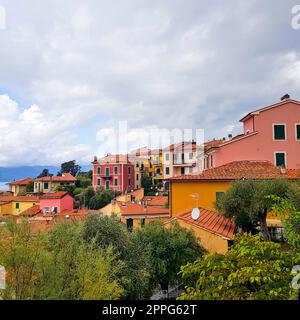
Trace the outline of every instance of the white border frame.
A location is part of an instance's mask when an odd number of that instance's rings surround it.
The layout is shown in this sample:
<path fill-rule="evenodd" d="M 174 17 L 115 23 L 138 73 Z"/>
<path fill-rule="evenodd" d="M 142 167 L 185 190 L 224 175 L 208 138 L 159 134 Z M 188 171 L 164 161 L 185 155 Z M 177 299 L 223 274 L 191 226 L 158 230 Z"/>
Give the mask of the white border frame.
<path fill-rule="evenodd" d="M 273 123 L 272 126 L 272 131 L 273 141 L 287 141 L 287 127 L 286 123 Z M 284 125 L 285 139 L 275 139 L 275 129 L 274 131 L 275 125 Z"/>
<path fill-rule="evenodd" d="M 300 141 L 300 137 L 298 140 L 297 135 L 297 126 L 300 126 L 300 123 L 295 123 L 295 139 L 296 141 Z"/>
<path fill-rule="evenodd" d="M 276 155 L 277 153 L 281 153 L 285 154 L 285 168 L 287 168 L 287 162 L 288 164 L 287 157 L 287 152 L 285 151 L 275 151 L 274 154 L 274 163 L 275 167 L 278 167 L 280 166 L 277 166 L 276 161 Z"/>

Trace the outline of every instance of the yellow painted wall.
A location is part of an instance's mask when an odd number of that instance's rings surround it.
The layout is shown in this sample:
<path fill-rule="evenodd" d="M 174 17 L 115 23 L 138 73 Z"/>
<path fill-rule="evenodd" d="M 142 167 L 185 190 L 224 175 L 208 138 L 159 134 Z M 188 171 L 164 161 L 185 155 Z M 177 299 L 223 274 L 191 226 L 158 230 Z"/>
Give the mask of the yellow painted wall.
<path fill-rule="evenodd" d="M 36 204 L 36 201 L 14 201 L 7 204 L 3 205 L 0 206 L 0 214 L 3 215 L 18 215 L 29 208 Z M 16 203 L 19 203 L 19 209 L 16 209 Z"/>
<path fill-rule="evenodd" d="M 189 229 L 193 231 L 200 244 L 210 253 L 214 253 L 225 254 L 228 250 L 228 240 L 224 239 L 223 238 L 218 236 L 203 229 L 201 229 L 186 222 L 181 220 L 177 220 L 180 226 Z"/>
<path fill-rule="evenodd" d="M 180 182 L 172 181 L 171 186 L 171 191 L 170 204 L 171 214 L 173 217 L 183 213 L 187 212 L 197 206 L 197 202 L 194 198 L 189 195 L 197 193 L 199 194 L 199 207 L 209 208 L 213 208 L 216 201 L 216 192 L 226 192 L 230 186 L 229 182 L 205 182 L 200 181 L 196 182 Z"/>

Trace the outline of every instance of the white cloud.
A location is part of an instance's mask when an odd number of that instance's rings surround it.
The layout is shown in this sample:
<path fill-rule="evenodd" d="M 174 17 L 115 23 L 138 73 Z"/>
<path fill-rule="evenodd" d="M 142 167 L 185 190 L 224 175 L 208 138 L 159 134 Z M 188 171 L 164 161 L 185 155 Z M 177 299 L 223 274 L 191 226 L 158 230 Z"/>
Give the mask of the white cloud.
<path fill-rule="evenodd" d="M 4 137 L 10 135 L 15 140 L 26 141 L 17 147 L 22 150 L 22 158 L 16 156 L 17 151 L 0 151 L 7 163 L 38 161 L 44 163 L 73 154 L 72 158 L 88 157 L 84 152 L 85 148 L 91 149 L 92 154 L 96 153 L 96 132 L 109 122 L 127 120 L 131 128 L 204 128 L 206 138 L 221 137 L 228 131 L 239 132 L 238 120 L 246 113 L 260 106 L 277 101 L 285 93 L 290 93 L 293 98 L 300 98 L 299 58 L 300 54 L 299 39 L 300 31 L 293 30 L 290 25 L 292 0 L 241 1 L 235 0 L 222 1 L 176 0 L 127 0 L 117 1 L 91 0 L 83 2 L 78 0 L 64 0 L 24 1 L 10 0 L 5 2 L 8 28 L 0 32 L 0 94 L 9 92 L 38 106 L 16 111 L 15 101 L 4 113 L 0 108 L 0 127 Z M 76 134 L 80 126 L 82 135 L 87 135 L 84 140 L 90 147 L 82 146 L 76 149 Z M 41 143 L 31 136 L 30 129 L 40 136 L 50 155 L 41 151 Z M 18 127 L 23 130 L 23 135 L 11 131 L 11 118 L 17 119 Z M 64 147 L 71 151 L 68 155 L 63 148 L 58 152 L 53 153 L 53 140 L 59 145 L 65 140 Z M 94 122 L 100 123 L 92 128 Z"/>
<path fill-rule="evenodd" d="M 19 107 L 17 103 L 11 99 L 6 95 L 0 95 L 0 107 L 1 115 L 7 115 L 1 117 L 0 128 L 1 128 L 0 151 L 0 166 L 8 166 L 24 164 L 55 164 L 72 159 L 75 155 L 79 162 L 91 152 L 89 146 L 81 145 L 76 143 L 76 136 L 63 125 L 57 119 L 51 118 L 44 114 L 39 106 L 33 105 L 23 110 Z"/>

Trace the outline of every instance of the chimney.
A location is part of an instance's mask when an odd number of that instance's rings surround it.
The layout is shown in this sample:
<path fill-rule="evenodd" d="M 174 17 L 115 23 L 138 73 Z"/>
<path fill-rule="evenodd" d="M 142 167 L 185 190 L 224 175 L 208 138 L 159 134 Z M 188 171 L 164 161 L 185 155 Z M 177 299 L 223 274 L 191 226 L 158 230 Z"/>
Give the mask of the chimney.
<path fill-rule="evenodd" d="M 94 156 L 94 162 L 97 162 L 98 161 L 97 156 Z"/>
<path fill-rule="evenodd" d="M 290 99 L 290 95 L 289 94 L 285 94 L 285 95 L 281 97 L 281 101 L 284 101 Z"/>

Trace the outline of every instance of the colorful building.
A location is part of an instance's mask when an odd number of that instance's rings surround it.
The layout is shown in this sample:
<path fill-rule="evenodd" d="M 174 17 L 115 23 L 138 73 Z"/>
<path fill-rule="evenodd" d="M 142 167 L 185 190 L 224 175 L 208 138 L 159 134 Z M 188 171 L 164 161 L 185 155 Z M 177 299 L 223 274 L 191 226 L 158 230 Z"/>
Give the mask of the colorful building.
<path fill-rule="evenodd" d="M 163 154 L 162 149 L 154 149 L 156 150 L 151 150 L 150 158 L 152 173 L 153 184 L 157 186 L 161 185 L 162 187 L 163 181 Z"/>
<path fill-rule="evenodd" d="M 0 216 L 16 216 L 20 215 L 23 211 L 32 207 L 39 203 L 39 199 L 38 197 L 28 196 L 1 196 L 0 199 Z"/>
<path fill-rule="evenodd" d="M 43 213 L 48 214 L 46 213 L 51 213 L 55 214 L 60 213 L 66 210 L 73 210 L 74 208 L 74 198 L 71 196 L 66 192 L 60 191 L 62 192 L 59 192 L 44 194 L 40 197 L 40 204 L 39 202 L 40 209 Z"/>
<path fill-rule="evenodd" d="M 13 196 L 22 196 L 26 195 L 27 191 L 27 186 L 29 183 L 33 181 L 33 179 L 31 178 L 25 178 L 25 179 L 14 181 L 7 183 L 9 190 Z"/>
<path fill-rule="evenodd" d="M 206 150 L 206 158 L 208 162 L 208 167 L 216 167 L 232 161 L 253 160 L 265 160 L 270 162 L 276 166 L 282 166 L 286 168 L 300 168 L 300 102 L 291 99 L 287 94 L 280 102 L 258 109 L 249 113 L 240 120 L 243 124 L 244 132 L 232 138 L 231 136 L 220 144 Z"/>
<path fill-rule="evenodd" d="M 199 208 L 200 212 L 200 215 L 198 219 L 194 218 L 191 211 L 189 211 L 178 216 L 167 223 L 167 224 L 177 222 L 181 226 L 185 228 L 190 229 L 195 235 L 198 240 L 202 245 L 208 252 L 213 253 L 225 254 L 228 250 L 232 242 L 235 230 L 235 224 L 233 220 L 224 217 L 214 210 L 210 209 Z"/>
<path fill-rule="evenodd" d="M 105 188 L 107 190 L 112 190 L 120 192 L 123 194 L 133 191 L 135 187 L 135 172 L 134 163 L 128 160 L 128 155 L 108 155 L 100 159 L 95 158 L 93 162 L 93 185 L 94 189 L 101 187 Z"/>
<path fill-rule="evenodd" d="M 212 214 L 212 210 L 216 215 L 215 209 L 215 205 L 218 200 L 230 187 L 232 182 L 240 180 L 246 180 L 250 179 L 261 180 L 286 179 L 290 181 L 300 181 L 300 169 L 284 169 L 274 166 L 271 162 L 265 161 L 235 161 L 219 167 L 204 170 L 200 175 L 187 175 L 179 177 L 174 177 L 170 179 L 170 194 L 169 198 L 171 219 L 179 221 L 181 225 L 192 225 L 192 229 L 198 228 L 202 229 L 196 233 L 204 247 L 215 252 L 223 252 L 226 247 L 224 242 L 220 241 L 220 237 L 225 239 L 227 244 L 227 249 L 232 237 L 227 236 L 220 232 L 223 226 L 233 225 L 228 220 L 218 220 L 216 216 Z M 221 228 L 217 233 L 206 226 L 201 223 L 210 223 L 212 218 Z M 199 219 L 195 219 L 190 218 L 192 210 L 199 207 L 200 213 Z M 273 229 L 277 226 L 282 227 L 269 217 L 268 221 L 268 226 Z M 206 216 L 208 220 L 202 219 Z M 209 213 L 209 215 L 204 214 Z"/>
<path fill-rule="evenodd" d="M 40 194 L 43 193 L 50 193 L 55 192 L 58 186 L 74 186 L 77 180 L 74 176 L 69 173 L 63 173 L 62 176 L 48 176 L 35 179 L 34 180 L 34 193 Z"/>

